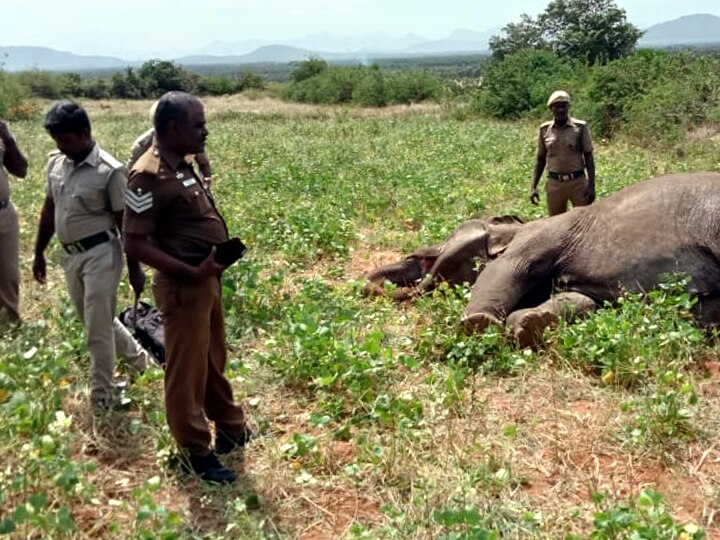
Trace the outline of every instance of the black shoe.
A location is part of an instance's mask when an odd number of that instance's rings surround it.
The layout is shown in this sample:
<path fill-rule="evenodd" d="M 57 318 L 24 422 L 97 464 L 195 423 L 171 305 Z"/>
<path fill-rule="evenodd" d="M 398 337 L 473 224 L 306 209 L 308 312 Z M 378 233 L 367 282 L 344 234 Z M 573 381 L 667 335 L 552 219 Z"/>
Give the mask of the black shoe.
<path fill-rule="evenodd" d="M 204 481 L 221 484 L 227 484 L 232 483 L 237 479 L 237 475 L 234 471 L 223 466 L 214 452 L 210 452 L 207 456 L 191 456 L 182 462 L 182 469 L 189 474 L 194 474 L 200 477 Z"/>
<path fill-rule="evenodd" d="M 239 435 L 232 435 L 226 432 L 219 430 L 217 431 L 215 441 L 215 454 L 227 454 L 239 448 L 241 448 L 251 441 L 257 438 L 257 434 L 252 430 L 246 426 Z"/>

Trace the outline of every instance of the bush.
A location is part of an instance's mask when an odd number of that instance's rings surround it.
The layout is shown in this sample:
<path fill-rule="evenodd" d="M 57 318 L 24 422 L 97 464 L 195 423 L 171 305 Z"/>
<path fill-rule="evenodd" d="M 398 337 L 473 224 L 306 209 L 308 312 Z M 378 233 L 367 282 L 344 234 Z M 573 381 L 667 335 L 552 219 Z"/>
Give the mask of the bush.
<path fill-rule="evenodd" d="M 222 76 L 207 76 L 200 79 L 198 85 L 198 92 L 211 95 L 226 95 L 239 93 L 249 89 L 264 89 L 265 85 L 265 78 L 261 75 L 255 72 L 248 70 L 243 70 L 236 77 Z"/>
<path fill-rule="evenodd" d="M 318 75 L 327 69 L 328 65 L 326 61 L 318 57 L 312 56 L 308 60 L 297 63 L 297 67 L 290 73 L 290 79 L 292 82 L 299 83 L 307 79 L 309 79 Z"/>
<path fill-rule="evenodd" d="M 679 64 L 685 61 L 680 54 L 673 55 L 660 51 L 643 50 L 627 58 L 595 68 L 590 77 L 587 90 L 589 106 L 588 119 L 595 127 L 597 133 L 603 136 L 613 136 L 629 119 L 629 112 L 633 104 L 643 99 L 654 86 L 663 84 L 672 78 Z"/>
<path fill-rule="evenodd" d="M 387 85 L 388 101 L 392 103 L 403 103 L 408 104 L 428 100 L 437 99 L 442 91 L 442 84 L 438 79 L 426 72 L 415 70 L 395 72 L 388 76 Z"/>
<path fill-rule="evenodd" d="M 49 99 L 58 99 L 62 95 L 59 77 L 46 71 L 33 70 L 21 72 L 17 76 L 20 82 L 27 90 L 30 95 L 37 97 Z"/>
<path fill-rule="evenodd" d="M 16 78 L 10 75 L 0 69 L 0 118 L 14 119 L 12 114 L 13 110 L 21 106 L 28 94 Z"/>
<path fill-rule="evenodd" d="M 353 67 L 330 67 L 321 70 L 313 76 L 303 79 L 299 82 L 291 82 L 285 89 L 283 97 L 295 101 L 323 104 L 333 104 L 353 102 L 369 106 L 383 106 L 390 103 L 410 103 L 435 98 L 442 92 L 442 85 L 438 79 L 422 71 L 401 71 L 388 74 L 381 71 L 378 65 L 368 67 L 361 66 Z"/>
<path fill-rule="evenodd" d="M 587 72 L 587 68 L 571 64 L 549 51 L 524 50 L 490 63 L 483 79 L 483 87 L 477 106 L 480 112 L 498 118 L 515 118 L 546 115 L 547 111 L 546 103 L 548 97 L 555 89 L 562 88 L 574 94 Z"/>

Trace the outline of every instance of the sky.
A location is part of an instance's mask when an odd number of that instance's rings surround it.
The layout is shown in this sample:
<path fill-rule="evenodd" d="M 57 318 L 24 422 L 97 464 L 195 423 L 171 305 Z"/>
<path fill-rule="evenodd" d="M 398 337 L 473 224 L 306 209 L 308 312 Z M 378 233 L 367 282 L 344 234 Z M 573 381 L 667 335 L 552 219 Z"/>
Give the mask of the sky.
<path fill-rule="evenodd" d="M 550 0 L 257 0 L 113 0 L 0 0 L 0 46 L 37 45 L 82 54 L 114 55 L 130 59 L 153 54 L 195 50 L 216 41 L 234 42 L 248 39 L 285 40 L 320 33 L 328 33 L 351 36 L 382 32 L 396 36 L 415 34 L 428 39 L 442 39 L 456 29 L 484 31 L 518 21 L 522 12 L 534 16 L 542 12 Z M 616 0 L 616 4 L 626 10 L 629 21 L 642 28 L 689 14 L 708 13 L 720 16 L 720 0 Z"/>

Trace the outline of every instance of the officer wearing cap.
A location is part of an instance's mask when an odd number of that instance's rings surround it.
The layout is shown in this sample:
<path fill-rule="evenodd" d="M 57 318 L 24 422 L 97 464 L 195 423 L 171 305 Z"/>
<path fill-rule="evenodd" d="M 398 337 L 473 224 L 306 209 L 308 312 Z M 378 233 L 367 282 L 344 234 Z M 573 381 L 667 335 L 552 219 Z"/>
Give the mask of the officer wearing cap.
<path fill-rule="evenodd" d="M 156 301 L 164 316 L 166 357 L 165 374 L 165 392 L 166 414 L 171 433 L 183 455 L 183 468 L 210 482 L 229 483 L 236 479 L 236 473 L 222 465 L 217 456 L 243 446 L 254 436 L 247 426 L 242 406 L 234 402 L 232 388 L 224 373 L 227 356 L 222 305 L 220 275 L 225 268 L 214 260 L 216 246 L 228 239 L 227 227 L 211 195 L 183 156 L 204 151 L 207 132 L 203 106 L 198 99 L 184 92 L 169 92 L 160 98 L 154 117 L 155 146 L 138 160 L 130 174 L 123 228 L 127 253 L 157 270 L 154 275 L 153 290 Z M 207 420 L 215 423 L 215 447 L 210 446 L 212 437 Z"/>
<path fill-rule="evenodd" d="M 22 178 L 26 177 L 28 164 L 26 159 L 20 150 L 6 123 L 0 118 L 0 328 L 6 323 L 14 323 L 19 321 L 19 228 L 18 217 L 14 207 L 10 200 L 10 187 L 6 171 L 15 176 Z"/>
<path fill-rule="evenodd" d="M 593 147 L 589 129 L 586 122 L 570 117 L 569 112 L 570 97 L 567 92 L 559 90 L 552 93 L 548 101 L 548 106 L 553 114 L 553 120 L 543 123 L 539 128 L 536 163 L 532 182 L 530 200 L 535 206 L 540 202 L 537 187 L 546 165 L 549 169 L 546 187 L 547 205 L 550 216 L 566 212 L 568 200 L 575 206 L 591 205 L 595 198 L 595 167 L 593 155 Z"/>
<path fill-rule="evenodd" d="M 136 370 L 142 373 L 149 365 L 149 356 L 132 337 L 115 316 L 117 290 L 123 267 L 122 248 L 118 226 L 122 221 L 127 176 L 121 163 L 99 147 L 92 138 L 90 121 L 85 110 L 74 102 L 57 102 L 50 107 L 43 124 L 55 142 L 58 150 L 51 152 L 47 166 L 46 196 L 41 212 L 33 265 L 33 277 L 40 283 L 46 283 L 46 262 L 43 252 L 56 232 L 64 252 L 62 263 L 69 295 L 86 329 L 87 344 L 90 356 L 91 382 L 90 396 L 93 409 L 100 412 L 111 407 L 113 375 L 116 355 L 120 356 Z M 128 259 L 129 280 L 137 296 L 143 291 L 145 277 L 137 263 Z"/>
<path fill-rule="evenodd" d="M 127 167 L 130 172 L 139 158 L 152 147 L 154 139 L 155 131 L 153 126 L 135 140 L 131 148 L 131 155 Z M 206 187 L 210 186 L 212 179 L 212 174 L 209 159 L 205 152 L 201 152 L 197 154 L 184 157 L 188 163 L 192 163 L 193 159 L 198 165 L 200 174 Z M 150 121 L 153 122 L 155 111 L 158 103 L 156 100 L 150 108 Z"/>

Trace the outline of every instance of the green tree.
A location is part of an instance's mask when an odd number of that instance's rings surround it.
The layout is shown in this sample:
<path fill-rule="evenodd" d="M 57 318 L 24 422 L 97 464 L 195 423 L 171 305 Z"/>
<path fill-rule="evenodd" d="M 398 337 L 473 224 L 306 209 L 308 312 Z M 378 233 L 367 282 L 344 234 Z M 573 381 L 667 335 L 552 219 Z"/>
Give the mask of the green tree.
<path fill-rule="evenodd" d="M 604 63 L 627 56 L 633 52 L 636 44 L 642 33 L 639 29 L 627 21 L 625 11 L 617 6 L 613 0 L 553 0 L 536 20 L 524 14 L 519 24 L 509 24 L 503 28 L 504 36 L 494 36 L 489 43 L 494 57 L 500 58 L 523 49 L 551 49 L 561 56 L 591 64 Z"/>
<path fill-rule="evenodd" d="M 170 61 L 156 60 L 151 60 L 144 63 L 138 70 L 137 75 L 141 82 L 143 90 L 144 97 L 158 97 L 166 92 L 177 90 L 192 92 L 196 90 L 198 83 L 198 77 Z"/>
<path fill-rule="evenodd" d="M 490 37 L 489 46 L 495 59 L 502 60 L 504 57 L 526 49 L 549 50 L 551 45 L 544 39 L 544 32 L 539 22 L 526 14 L 522 14 L 520 23 L 510 23 L 502 29 L 504 36 L 498 35 Z"/>
<path fill-rule="evenodd" d="M 525 49 L 507 56 L 500 60 L 494 60 L 488 65 L 483 81 L 483 87 L 480 97 L 479 107 L 482 112 L 491 116 L 502 118 L 516 118 L 526 116 L 539 116 L 547 113 L 546 102 L 549 93 L 558 88 L 565 88 L 572 93 L 579 85 L 576 81 L 584 76 L 587 68 L 583 66 L 576 66 L 551 51 Z"/>
<path fill-rule="evenodd" d="M 327 62 L 321 58 L 316 56 L 312 56 L 307 60 L 297 63 L 295 69 L 290 74 L 290 78 L 292 82 L 298 83 L 315 76 L 326 70 L 328 66 Z"/>
<path fill-rule="evenodd" d="M 113 97 L 129 99 L 137 99 L 143 97 L 143 89 L 141 80 L 134 72 L 132 68 L 128 68 L 124 73 L 118 72 L 113 74 L 110 81 L 110 91 Z"/>
<path fill-rule="evenodd" d="M 59 81 L 60 91 L 63 96 L 78 97 L 82 95 L 82 78 L 80 74 L 71 72 L 64 73 L 59 76 Z"/>

